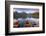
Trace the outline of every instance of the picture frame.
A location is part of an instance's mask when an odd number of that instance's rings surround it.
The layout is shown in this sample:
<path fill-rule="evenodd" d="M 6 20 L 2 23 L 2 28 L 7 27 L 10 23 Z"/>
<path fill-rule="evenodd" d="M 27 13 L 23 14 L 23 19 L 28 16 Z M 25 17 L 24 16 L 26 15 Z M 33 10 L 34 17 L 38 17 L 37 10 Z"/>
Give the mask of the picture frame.
<path fill-rule="evenodd" d="M 20 1 L 5 1 L 5 33 L 6 35 L 19 35 L 19 34 L 37 34 L 37 33 L 45 33 L 45 3 L 43 3 L 42 2 L 40 3 L 40 2 L 20 2 Z M 29 17 L 28 15 L 29 15 L 29 13 L 35 13 L 36 12 L 37 13 L 38 12 L 38 16 L 35 15 L 36 18 L 38 18 L 37 20 L 35 20 L 36 21 L 38 20 L 38 23 L 41 23 L 38 26 L 35 25 L 35 26 L 32 25 L 30 28 L 26 23 L 26 27 L 25 26 L 22 27 L 22 26 L 20 26 L 18 27 L 18 25 L 13 27 L 14 20 L 17 19 L 18 22 L 18 18 L 20 18 L 20 17 L 17 18 L 17 17 L 13 17 L 17 15 L 17 13 L 20 15 L 19 13 L 23 14 L 24 13 L 25 14 L 26 13 L 28 18 Z M 16 15 L 13 14 L 15 11 Z M 21 18 L 23 18 L 23 15 L 21 16 Z M 24 22 L 25 22 L 25 17 L 24 17 Z M 27 10 L 29 11 L 27 12 Z M 26 16 L 26 15 L 24 15 L 24 16 Z M 32 9 L 32 8 L 34 8 Z M 17 13 L 16 12 L 17 11 Z M 36 11 L 34 12 L 34 11 Z M 12 12 L 14 12 L 12 13 Z M 33 17 L 34 18 L 34 16 Z M 31 11 L 31 12 L 30 11 Z M 30 14 L 31 15 L 31 14 Z M 30 20 L 30 19 L 29 20 Z M 22 20 L 21 20 L 22 21 Z M 16 24 L 16 23 L 15 24 Z M 41 26 L 42 25 L 42 26 Z"/>

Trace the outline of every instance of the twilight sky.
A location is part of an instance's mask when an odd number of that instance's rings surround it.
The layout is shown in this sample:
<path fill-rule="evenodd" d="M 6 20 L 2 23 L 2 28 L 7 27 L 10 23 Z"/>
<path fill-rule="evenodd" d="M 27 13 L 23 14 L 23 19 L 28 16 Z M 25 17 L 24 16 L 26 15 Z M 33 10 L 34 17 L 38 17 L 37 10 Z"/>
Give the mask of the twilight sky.
<path fill-rule="evenodd" d="M 39 12 L 39 9 L 35 9 L 29 8 L 14 8 L 13 12 L 14 11 L 15 12 L 16 10 L 19 14 L 20 13 L 24 12 L 28 14 L 28 13 L 32 13 Z"/>

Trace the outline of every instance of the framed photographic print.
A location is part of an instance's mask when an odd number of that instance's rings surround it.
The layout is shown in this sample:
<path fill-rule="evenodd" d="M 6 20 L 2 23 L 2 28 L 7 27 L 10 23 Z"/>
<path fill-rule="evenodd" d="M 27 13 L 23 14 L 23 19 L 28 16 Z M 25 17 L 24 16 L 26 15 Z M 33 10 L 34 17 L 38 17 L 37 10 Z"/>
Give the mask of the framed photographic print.
<path fill-rule="evenodd" d="M 23 34 L 29 34 L 40 33 L 44 33 L 45 31 L 45 18 L 44 20 L 45 12 L 45 4 L 44 3 L 36 2 L 26 2 L 14 1 L 5 1 L 5 28 L 6 26 L 5 30 L 6 28 L 5 32 L 6 30 L 6 35 L 10 35 Z"/>

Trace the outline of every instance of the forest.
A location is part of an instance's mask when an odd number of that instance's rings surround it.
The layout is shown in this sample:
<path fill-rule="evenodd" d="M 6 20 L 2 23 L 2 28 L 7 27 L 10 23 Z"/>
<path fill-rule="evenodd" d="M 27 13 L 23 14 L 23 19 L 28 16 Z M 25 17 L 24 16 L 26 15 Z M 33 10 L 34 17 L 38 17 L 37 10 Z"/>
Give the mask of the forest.
<path fill-rule="evenodd" d="M 39 12 L 31 13 L 28 14 L 24 12 L 20 13 L 19 13 L 16 11 L 13 13 L 14 19 L 23 18 L 28 18 L 26 17 L 31 18 L 31 17 L 34 18 L 39 18 Z"/>

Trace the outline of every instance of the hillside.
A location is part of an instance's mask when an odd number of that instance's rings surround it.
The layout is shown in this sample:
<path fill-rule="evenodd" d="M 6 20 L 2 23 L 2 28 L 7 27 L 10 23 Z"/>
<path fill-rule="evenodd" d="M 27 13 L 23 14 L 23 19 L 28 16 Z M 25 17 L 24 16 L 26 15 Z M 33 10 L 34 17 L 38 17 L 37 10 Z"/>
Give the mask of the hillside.
<path fill-rule="evenodd" d="M 31 17 L 35 18 L 39 18 L 39 13 L 38 12 L 34 13 L 30 13 L 28 14 L 24 12 L 22 13 L 18 13 L 17 11 L 15 12 L 14 13 L 14 19 L 17 18 L 15 19 L 22 18 L 27 18 L 27 17 L 31 18 Z"/>

